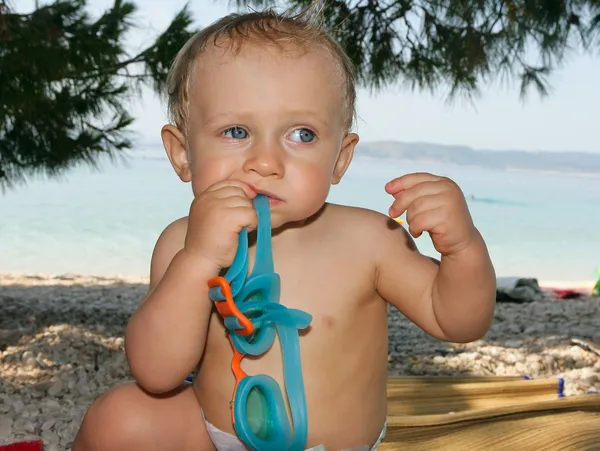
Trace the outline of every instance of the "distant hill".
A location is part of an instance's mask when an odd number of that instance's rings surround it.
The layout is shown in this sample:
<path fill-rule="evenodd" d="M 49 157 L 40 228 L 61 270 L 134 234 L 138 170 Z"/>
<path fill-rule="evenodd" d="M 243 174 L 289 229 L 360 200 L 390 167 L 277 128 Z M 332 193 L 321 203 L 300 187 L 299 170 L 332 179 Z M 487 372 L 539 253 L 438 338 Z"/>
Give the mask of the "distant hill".
<path fill-rule="evenodd" d="M 587 174 L 600 176 L 600 153 L 539 151 L 530 151 L 508 150 L 504 151 L 477 150 L 464 146 L 444 145 L 420 142 L 413 143 L 389 141 L 372 142 L 360 143 L 356 150 L 356 156 L 417 161 L 431 161 L 469 166 L 475 166 L 493 169 L 514 170 Z"/>

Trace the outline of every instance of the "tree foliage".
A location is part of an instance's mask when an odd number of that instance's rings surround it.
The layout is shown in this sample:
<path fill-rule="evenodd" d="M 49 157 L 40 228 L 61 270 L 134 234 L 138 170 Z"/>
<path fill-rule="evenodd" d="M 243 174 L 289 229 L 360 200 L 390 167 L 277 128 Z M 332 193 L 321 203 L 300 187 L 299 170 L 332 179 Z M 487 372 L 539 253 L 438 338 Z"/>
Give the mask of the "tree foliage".
<path fill-rule="evenodd" d="M 549 88 L 547 77 L 573 51 L 597 51 L 600 43 L 600 0 L 329 0 L 322 2 L 325 21 L 332 33 L 343 45 L 355 64 L 359 81 L 362 85 L 377 90 L 389 84 L 404 82 L 412 88 L 432 90 L 448 86 L 450 98 L 460 94 L 473 94 L 478 92 L 480 86 L 499 76 L 519 78 L 522 96 L 533 86 L 544 96 Z M 314 0 L 289 0 L 282 2 L 267 0 L 235 0 L 237 7 L 260 7 L 277 6 L 287 9 L 301 9 L 311 4 Z"/>
<path fill-rule="evenodd" d="M 0 3 L 0 187 L 7 188 L 36 172 L 54 175 L 80 162 L 93 164 L 100 155 L 112 155 L 116 151 L 131 147 L 132 143 L 127 129 L 134 119 L 127 112 L 128 101 L 138 93 L 141 85 L 146 84 L 159 91 L 163 86 L 170 64 L 175 54 L 191 34 L 190 25 L 192 20 L 186 8 L 179 12 L 165 31 L 157 37 L 151 45 L 135 55 L 129 55 L 126 49 L 127 35 L 134 26 L 135 5 L 129 1 L 118 0 L 99 17 L 93 20 L 85 10 L 85 0 L 59 0 L 38 8 L 30 14 L 18 14 L 6 3 Z"/>
<path fill-rule="evenodd" d="M 86 13 L 86 0 L 57 0 L 28 14 L 18 14 L 8 1 L 0 1 L 0 188 L 9 187 L 37 172 L 54 175 L 80 162 L 93 164 L 100 155 L 112 155 L 133 145 L 127 129 L 133 120 L 126 109 L 144 84 L 159 92 L 163 88 L 169 66 L 177 51 L 190 36 L 192 19 L 187 8 L 182 9 L 167 28 L 146 49 L 132 55 L 127 52 L 127 36 L 135 27 L 135 4 L 129 1 L 118 0 L 98 18 L 93 19 Z M 377 90 L 394 83 L 404 83 L 414 89 L 434 90 L 447 86 L 451 98 L 457 95 L 477 93 L 481 86 L 500 76 L 519 78 L 522 96 L 533 86 L 543 95 L 548 91 L 548 75 L 573 51 L 597 51 L 600 46 L 600 0 L 324 0 L 322 4 L 326 25 L 347 51 L 355 64 L 359 85 Z M 277 6 L 287 9 L 302 8 L 315 0 L 288 0 L 277 3 L 271 0 L 232 0 L 239 8 Z"/>

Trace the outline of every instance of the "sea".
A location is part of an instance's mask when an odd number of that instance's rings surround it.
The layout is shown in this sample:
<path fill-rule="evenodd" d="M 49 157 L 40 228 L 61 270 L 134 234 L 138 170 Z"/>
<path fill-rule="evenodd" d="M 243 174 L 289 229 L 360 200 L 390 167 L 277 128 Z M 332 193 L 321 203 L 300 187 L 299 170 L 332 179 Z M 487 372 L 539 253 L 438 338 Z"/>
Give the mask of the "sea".
<path fill-rule="evenodd" d="M 153 146 L 127 152 L 127 157 L 114 160 L 101 160 L 96 168 L 83 165 L 72 168 L 58 179 L 39 177 L 0 193 L 0 273 L 43 274 L 50 275 L 73 274 L 110 276 L 117 275 L 144 276 L 148 274 L 152 249 L 161 231 L 172 221 L 187 214 L 192 197 L 190 186 L 179 181 L 162 150 Z M 474 221 L 486 240 L 498 276 L 536 278 L 541 281 L 592 281 L 597 279 L 600 265 L 600 177 L 484 169 L 440 163 L 371 159 L 358 155 L 340 184 L 331 188 L 329 202 L 369 208 L 386 214 L 393 199 L 384 191 L 385 183 L 398 176 L 413 172 L 427 172 L 450 177 L 457 182 L 465 194 Z M 421 253 L 434 257 L 440 257 L 425 234 L 415 241 Z M 356 236 L 356 240 L 370 240 L 370 236 Z"/>

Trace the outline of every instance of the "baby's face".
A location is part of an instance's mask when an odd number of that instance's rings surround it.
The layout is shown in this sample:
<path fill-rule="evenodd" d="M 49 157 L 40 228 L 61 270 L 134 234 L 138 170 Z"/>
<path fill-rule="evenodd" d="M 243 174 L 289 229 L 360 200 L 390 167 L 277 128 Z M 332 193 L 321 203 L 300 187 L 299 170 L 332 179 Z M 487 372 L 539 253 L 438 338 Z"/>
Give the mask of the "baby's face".
<path fill-rule="evenodd" d="M 275 48 L 245 45 L 236 56 L 217 48 L 207 50 L 197 64 L 190 86 L 189 124 L 187 142 L 193 192 L 196 196 L 214 183 L 228 179 L 240 180 L 270 197 L 273 227 L 305 219 L 316 213 L 324 203 L 332 183 L 338 183 L 350 162 L 358 136 L 346 133 L 343 80 L 341 73 L 326 50 L 318 48 L 306 53 L 296 51 L 285 53 Z"/>

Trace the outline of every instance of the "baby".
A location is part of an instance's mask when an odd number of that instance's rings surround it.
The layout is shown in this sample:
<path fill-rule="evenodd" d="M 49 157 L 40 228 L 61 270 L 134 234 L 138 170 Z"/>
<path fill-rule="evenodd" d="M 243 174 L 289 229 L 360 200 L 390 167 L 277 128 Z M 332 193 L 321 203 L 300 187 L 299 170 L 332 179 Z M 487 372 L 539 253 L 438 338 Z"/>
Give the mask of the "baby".
<path fill-rule="evenodd" d="M 209 298 L 207 280 L 224 273 L 232 263 L 242 228 L 257 229 L 257 215 L 252 201 L 259 193 L 268 196 L 271 214 L 275 270 L 281 277 L 281 304 L 308 312 L 313 318 L 310 330 L 301 334 L 300 345 L 308 415 L 307 448 L 314 450 L 373 450 L 385 435 L 387 363 L 387 303 L 391 304 L 430 335 L 449 342 L 469 342 L 484 336 L 490 325 L 495 307 L 495 274 L 483 239 L 474 225 L 460 188 L 450 179 L 422 172 L 403 175 L 382 187 L 391 197 L 389 217 L 370 210 L 325 203 L 331 185 L 341 181 L 351 162 L 359 137 L 351 131 L 355 105 L 355 85 L 350 60 L 308 11 L 294 16 L 269 11 L 227 16 L 193 36 L 176 57 L 168 81 L 170 110 L 174 124 L 162 128 L 162 140 L 173 168 L 183 182 L 190 182 L 194 197 L 188 216 L 171 223 L 159 237 L 152 257 L 149 292 L 127 325 L 125 347 L 131 372 L 136 382 L 108 391 L 90 406 L 73 447 L 73 451 L 245 450 L 232 425 L 230 403 L 235 381 L 231 368 L 232 349 L 221 320 Z M 242 362 L 247 374 L 268 374 L 284 387 L 281 351 L 278 341 L 265 355 Z M 441 257 L 440 263 L 419 253 L 412 239 L 427 231 Z M 392 219 L 406 212 L 408 232 Z M 184 381 L 191 372 L 196 372 L 192 385 Z M 249 252 L 251 270 L 254 256 L 252 245 Z"/>

